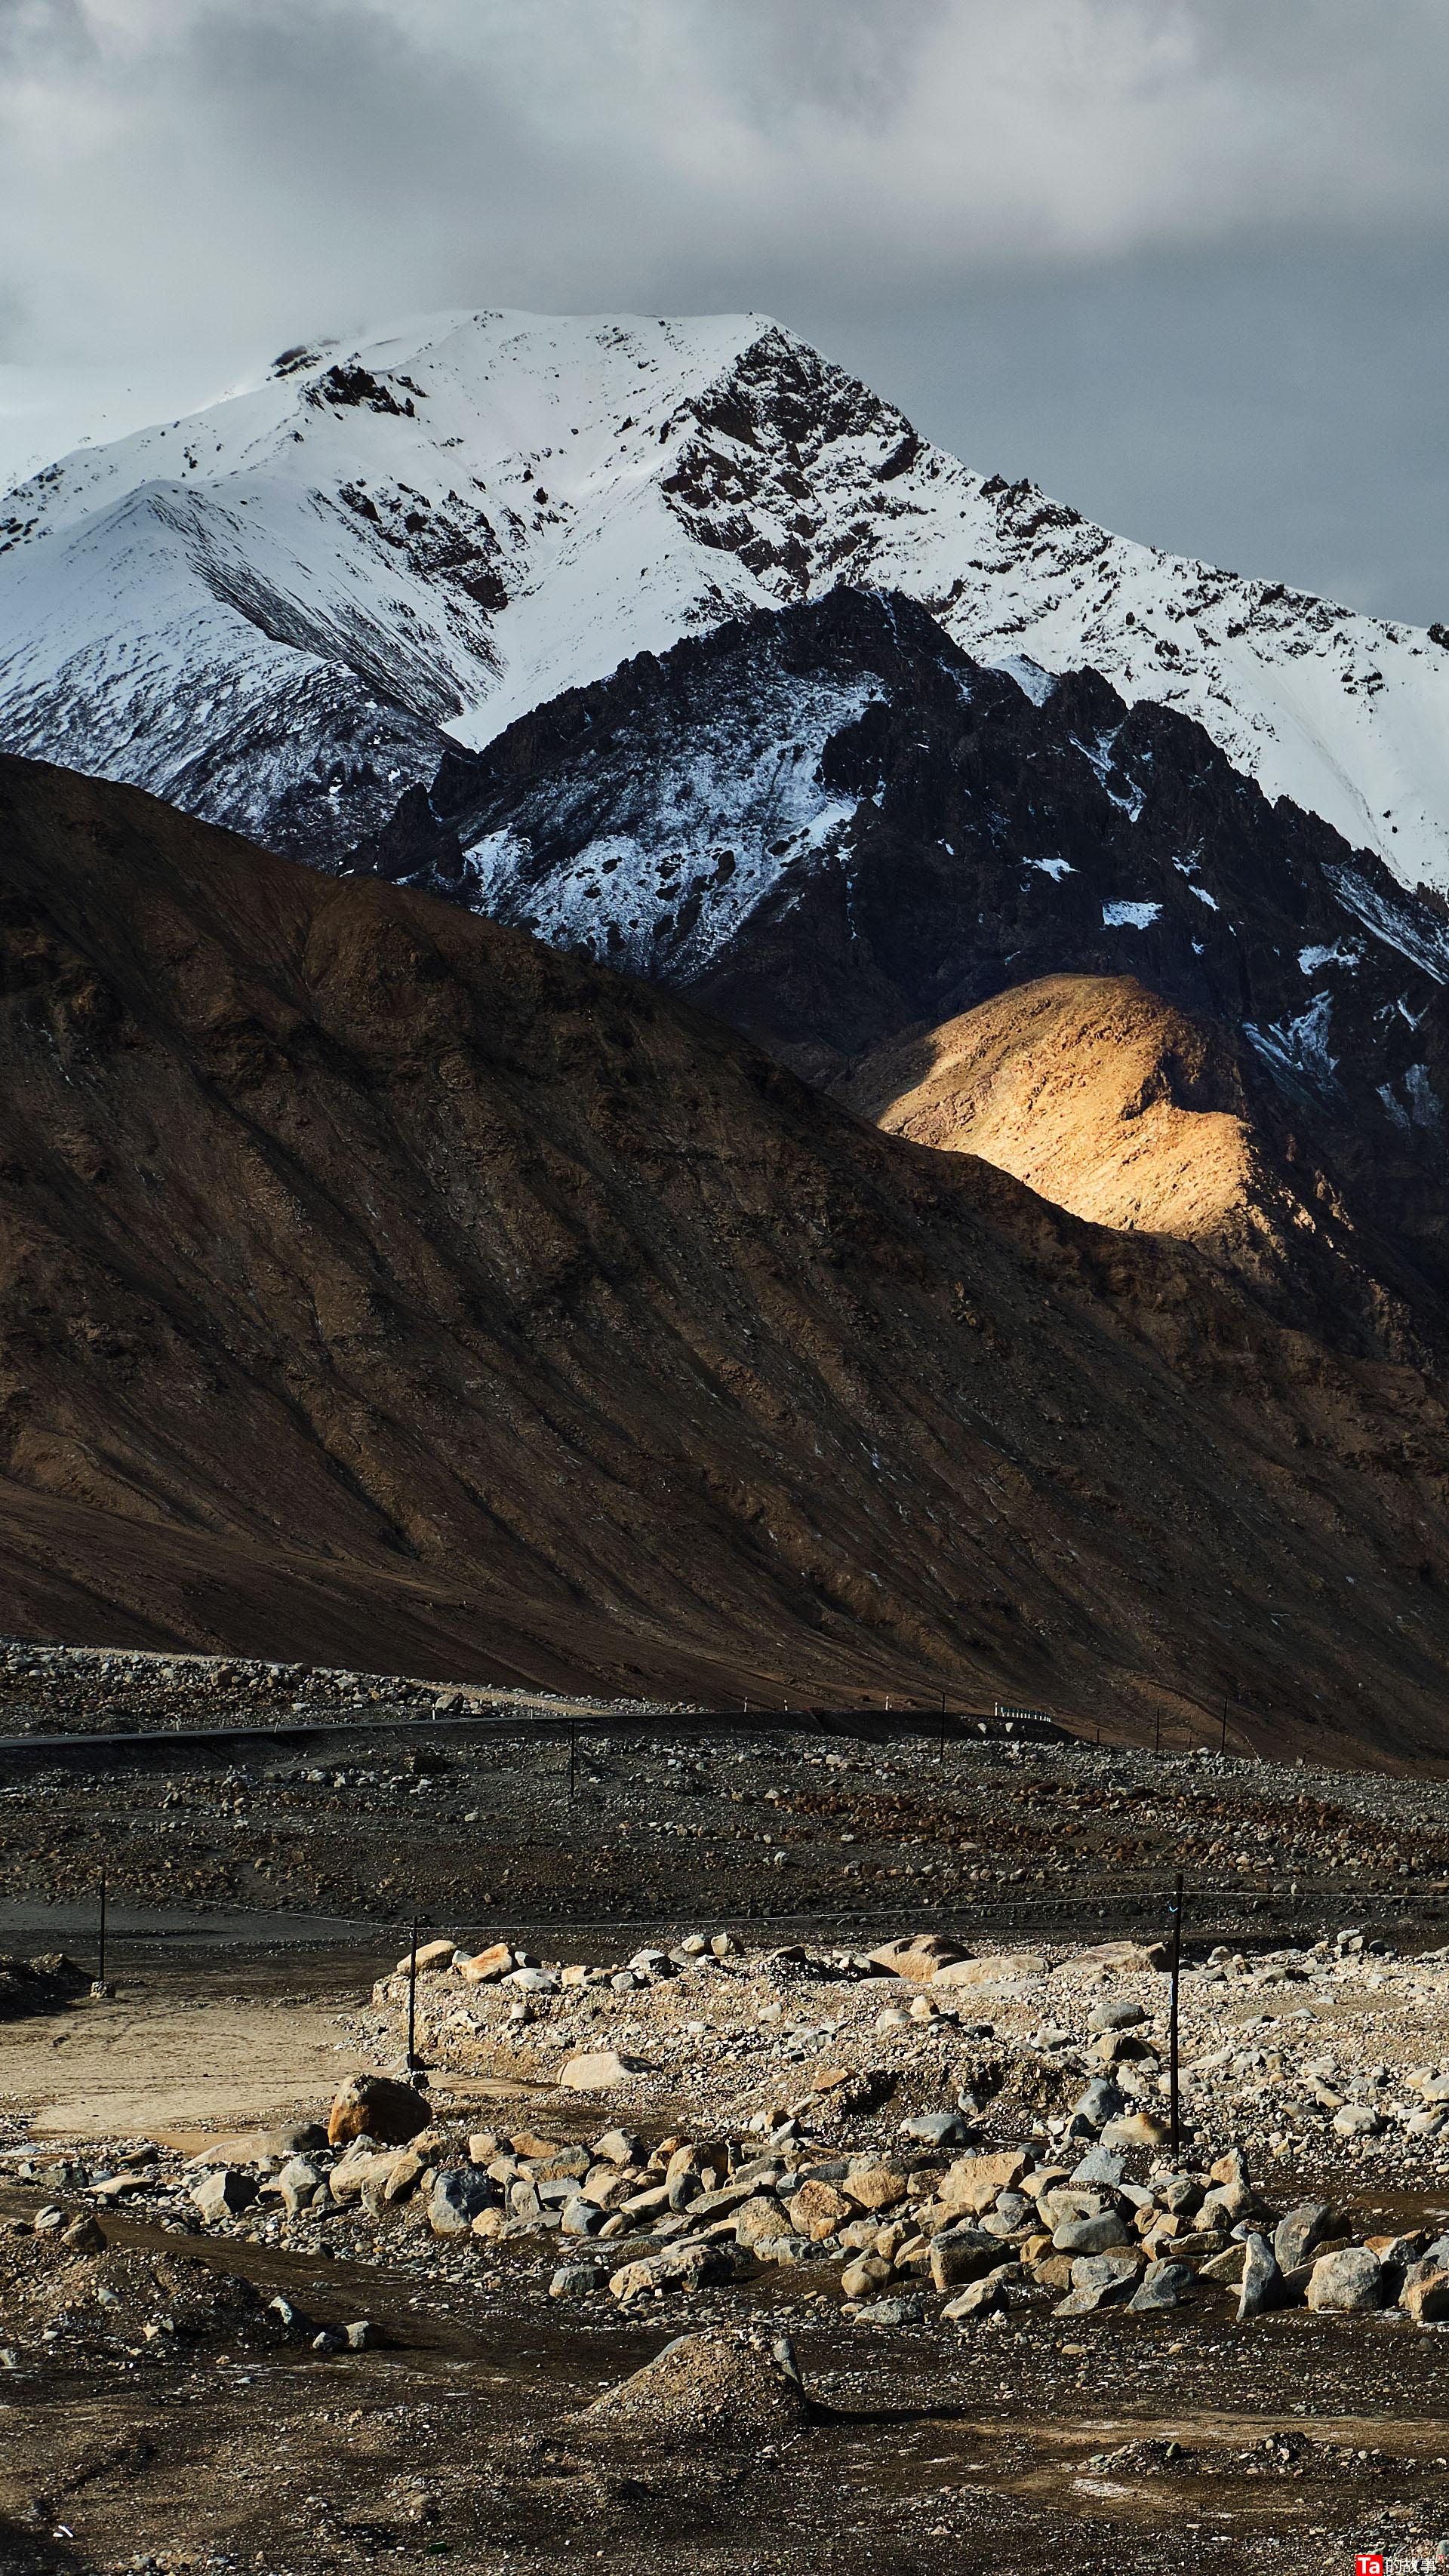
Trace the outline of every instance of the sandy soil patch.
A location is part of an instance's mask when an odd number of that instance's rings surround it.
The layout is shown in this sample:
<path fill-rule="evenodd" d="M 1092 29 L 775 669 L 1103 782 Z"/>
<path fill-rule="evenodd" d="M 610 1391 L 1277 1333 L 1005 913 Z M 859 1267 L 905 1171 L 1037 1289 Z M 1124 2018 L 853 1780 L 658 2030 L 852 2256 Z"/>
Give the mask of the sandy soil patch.
<path fill-rule="evenodd" d="M 339 2081 L 339 2033 L 334 2011 L 312 2002 L 177 1993 L 158 1988 L 137 1992 L 123 1987 L 115 2000 L 87 1999 L 68 2011 L 0 2029 L 0 2103 L 29 2111 L 37 2137 L 142 2136 L 175 2143 L 191 2133 L 313 2115 Z"/>

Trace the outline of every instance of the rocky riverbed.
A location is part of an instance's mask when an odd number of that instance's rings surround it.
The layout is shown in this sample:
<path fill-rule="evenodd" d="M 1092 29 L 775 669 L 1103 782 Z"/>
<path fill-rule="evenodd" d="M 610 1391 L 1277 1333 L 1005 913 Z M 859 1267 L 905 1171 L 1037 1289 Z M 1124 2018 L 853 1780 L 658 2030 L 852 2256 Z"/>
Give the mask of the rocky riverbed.
<path fill-rule="evenodd" d="M 329 2576 L 444 2557 L 482 2576 L 534 2576 L 574 2555 L 608 2571 L 905 2570 L 1195 2571 L 1217 2547 L 1263 2569 L 1340 2568 L 1373 2539 L 1404 2552 L 1449 2530 L 1441 2310 L 1449 2216 L 1449 1790 L 1441 1781 L 1259 1762 L 1244 1751 L 942 1739 L 713 1728 L 688 1710 L 578 1714 L 479 1697 L 477 1734 L 439 1731 L 435 1682 L 19 1648 L 0 1674 L 12 1736 L 76 1732 L 74 1752 L 20 1747 L 0 1777 L 0 2334 L 0 2561 L 19 2570 Z M 1186 1871 L 1179 2141 L 1171 2141 L 1164 1943 L 1176 1870 Z M 89 1751 L 103 1733 L 317 1723 L 317 1737 Z M 113 1997 L 91 1994 L 100 1866 L 110 1882 Z M 410 1981 L 418 2068 L 405 2065 Z"/>
<path fill-rule="evenodd" d="M 1266 2567 L 1328 2567 L 1374 2539 L 1406 2547 L 1449 2523 L 1441 2392 L 1449 2281 L 1449 1960 L 1399 1952 L 1354 1928 L 1290 1951 L 1200 1957 L 1182 1977 L 1182 2127 L 1173 2153 L 1162 2076 L 1168 1982 L 1160 1949 L 1127 1941 L 1004 1952 L 909 1930 L 884 1943 L 754 1945 L 708 1926 L 591 1960 L 434 1936 L 338 2015 L 344 2082 L 305 2119 L 232 2137 L 39 2140 L 13 2104 L 0 2169 L 0 2404 L 6 2405 L 5 2535 L 18 2568 L 263 2569 L 286 2576 L 443 2554 L 491 2576 L 579 2553 L 609 2566 L 804 2569 L 828 2533 L 841 2568 L 1101 2566 L 1187 2570 L 1213 2540 Z M 409 1983 L 420 2068 L 403 2064 Z"/>

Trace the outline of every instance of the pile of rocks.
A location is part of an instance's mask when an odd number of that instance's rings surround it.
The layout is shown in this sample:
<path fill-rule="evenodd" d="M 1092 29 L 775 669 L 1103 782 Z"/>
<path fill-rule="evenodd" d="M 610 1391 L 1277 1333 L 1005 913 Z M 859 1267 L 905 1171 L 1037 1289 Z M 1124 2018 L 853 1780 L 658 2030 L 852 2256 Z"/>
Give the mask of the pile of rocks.
<path fill-rule="evenodd" d="M 860 1952 L 797 1945 L 750 1953 L 723 1931 L 644 1946 L 616 1965 L 545 1959 L 500 1939 L 478 1950 L 437 1939 L 417 1957 L 418 2024 L 430 2063 L 468 2075 L 499 2075 L 574 2091 L 623 2090 L 639 2109 L 682 2104 L 698 2116 L 772 2133 L 793 2120 L 803 2132 L 886 2099 L 925 2110 L 947 2099 L 970 2118 L 1065 2149 L 1100 2138 L 1110 2147 L 1158 2147 L 1167 2141 L 1166 1982 L 1162 1947 L 1119 1941 L 1055 1956 L 1043 1950 L 969 1955 L 939 1932 L 909 1936 Z M 1441 1950 L 1406 1959 L 1350 1930 L 1310 1947 L 1250 1959 L 1223 1950 L 1183 1971 L 1181 2097 L 1189 2133 L 1276 2157 L 1305 2153 L 1346 2166 L 1392 2164 L 1399 2179 L 1437 2178 L 1449 2137 L 1449 1954 Z M 409 1962 L 374 1988 L 375 2016 L 354 2026 L 360 2046 L 390 2051 L 400 2036 Z M 1437 2031 L 1439 2057 L 1423 2058 Z"/>
<path fill-rule="evenodd" d="M 604 2291 L 625 2303 L 656 2289 L 741 2278 L 741 2263 L 840 2263 L 837 2285 L 848 2313 L 879 2325 L 921 2322 L 933 2297 L 946 2321 L 973 2320 L 1050 2292 L 1055 2315 L 1072 2318 L 1118 2303 L 1138 2314 L 1178 2306 L 1201 2281 L 1236 2293 L 1238 2319 L 1296 2303 L 1329 2313 L 1393 2308 L 1420 2324 L 1449 2317 L 1449 2240 L 1427 2230 L 1358 2242 L 1325 2204 L 1304 2204 L 1279 2215 L 1253 2189 L 1236 2150 L 1204 2174 L 1156 2163 L 1140 2184 L 1125 2180 L 1123 2155 L 1097 2146 L 1069 2170 L 1020 2148 L 922 2160 L 919 2151 L 829 2159 L 770 2156 L 668 2140 L 650 2155 L 621 2130 L 585 2150 L 526 2165 L 511 2154 L 489 2160 L 500 2198 L 470 2223 L 481 2233 L 545 2223 L 550 2205 L 560 2229 L 596 2242 L 554 2274 L 553 2295 L 578 2298 Z M 608 2227 L 622 2240 L 603 2249 Z"/>
<path fill-rule="evenodd" d="M 91 1981 L 89 1973 L 65 1953 L 55 1952 L 29 1957 L 0 1957 L 0 2020 L 52 2012 L 84 1991 Z"/>
<path fill-rule="evenodd" d="M 594 2401 L 579 2419 L 579 2430 L 592 2437 L 622 2437 L 632 2448 L 640 2439 L 735 2445 L 790 2437 L 809 2421 L 811 2412 L 792 2345 L 787 2337 L 770 2338 L 739 2329 L 676 2337 L 641 2369 Z"/>
<path fill-rule="evenodd" d="M 1126 2152 L 1097 2144 L 1069 2167 L 1024 2145 L 951 2154 L 963 2126 L 957 2114 L 915 2119 L 897 2149 L 830 2156 L 793 2140 L 666 2137 L 654 2144 L 619 2125 L 585 2143 L 481 2130 L 466 2140 L 433 2122 L 424 2097 L 393 2079 L 370 2075 L 343 2086 L 333 2107 L 331 2145 L 283 2155 L 284 2138 L 250 2165 L 215 2163 L 191 2183 L 191 2200 L 203 2220 L 220 2224 L 270 2200 L 294 2218 L 350 2208 L 375 2225 L 409 2216 L 434 2238 L 530 2252 L 552 2235 L 561 2253 L 549 2285 L 555 2300 L 610 2298 L 618 2304 L 757 2281 L 766 2267 L 811 2267 L 811 2285 L 839 2296 L 847 2315 L 878 2326 L 978 2320 L 1045 2296 L 1064 2319 L 1119 2305 L 1138 2315 L 1177 2306 L 1204 2284 L 1235 2296 L 1239 2320 L 1294 2304 L 1334 2314 L 1391 2310 L 1421 2325 L 1449 2319 L 1449 2240 L 1428 2230 L 1362 2239 L 1323 2202 L 1276 2210 L 1251 2184 L 1241 2152 L 1232 2149 L 1205 2172 L 1156 2159 L 1137 2183 L 1126 2178 Z"/>
<path fill-rule="evenodd" d="M 1429 2229 L 1363 2237 L 1322 2201 L 1277 2210 L 1252 2183 L 1240 2151 L 1230 2150 L 1204 2170 L 1155 2158 L 1131 2181 L 1125 2151 L 1096 2144 L 1069 2166 L 1024 2144 L 956 2152 L 963 2124 L 953 2113 L 915 2118 L 894 2148 L 830 2154 L 797 2139 L 666 2136 L 653 2143 L 620 2124 L 587 2141 L 458 2129 L 436 2119 L 422 2093 L 392 2077 L 365 2074 L 340 2087 L 328 2126 L 223 2140 L 176 2171 L 146 2148 L 111 2173 L 49 2167 L 84 2204 L 79 2215 L 60 2198 L 21 2227 L 76 2255 L 100 2249 L 94 2212 L 142 2199 L 213 2231 L 282 2234 L 291 2244 L 316 2244 L 329 2220 L 406 2229 L 411 2243 L 485 2251 L 490 2263 L 516 2255 L 527 2270 L 553 2242 L 550 2296 L 568 2302 L 607 2298 L 619 2306 L 752 2285 L 782 2266 L 802 2272 L 805 2286 L 866 2325 L 969 2324 L 1041 2302 L 1065 2320 L 1117 2306 L 1139 2315 L 1176 2307 L 1207 2289 L 1235 2300 L 1238 2320 L 1296 2304 L 1324 2314 L 1389 2313 L 1425 2327 L 1449 2319 L 1449 2239 Z M 39 2177 L 23 2159 L 15 2178 Z"/>

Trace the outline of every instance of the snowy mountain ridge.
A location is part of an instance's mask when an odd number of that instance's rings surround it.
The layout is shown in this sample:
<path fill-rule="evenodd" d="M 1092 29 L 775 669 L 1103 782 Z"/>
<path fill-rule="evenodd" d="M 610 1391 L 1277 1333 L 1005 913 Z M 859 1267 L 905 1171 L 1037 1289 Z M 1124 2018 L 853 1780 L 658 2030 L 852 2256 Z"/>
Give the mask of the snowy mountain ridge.
<path fill-rule="evenodd" d="M 1007 1090 L 1026 1082 L 1004 1140 L 1028 1158 L 1036 1074 L 1012 1053 L 1053 995 L 1084 1058 L 1048 1048 L 1067 1095 L 1107 1083 L 1100 1135 L 1113 1181 L 1100 1221 L 1154 1227 L 1163 1208 L 1266 1292 L 1403 1351 L 1438 1338 L 1449 1281 L 1449 903 L 1413 891 L 1288 798 L 1270 802 L 1191 719 L 1143 698 L 1130 708 L 1099 674 L 976 664 L 916 601 L 842 583 L 822 597 L 728 622 L 548 702 L 477 751 L 456 747 L 351 863 L 678 993 L 869 1116 L 917 1093 L 974 1027 L 1014 1032 Z M 1224 1148 L 1211 1184 L 1196 1158 L 1212 1134 Z M 1163 1163 L 1144 1141 L 1171 1100 Z M 1173 1125 L 1209 1110 L 1228 1127 Z M 929 1121 L 919 1141 L 951 1144 Z"/>
<path fill-rule="evenodd" d="M 753 315 L 672 320 L 479 313 L 416 321 L 360 346 L 288 351 L 263 383 L 177 422 L 62 459 L 0 502 L 0 734 L 8 748 L 147 787 L 183 807 L 329 865 L 383 822 L 410 783 L 431 778 L 448 741 L 483 746 L 536 706 L 733 617 L 818 597 L 842 582 L 917 599 L 976 660 L 1101 672 L 1127 701 L 1156 700 L 1198 720 L 1239 768 L 1380 856 L 1404 884 L 1449 885 L 1449 648 L 1428 634 L 1111 536 L 1027 484 L 985 478 L 916 435 L 901 413 L 776 324 Z"/>

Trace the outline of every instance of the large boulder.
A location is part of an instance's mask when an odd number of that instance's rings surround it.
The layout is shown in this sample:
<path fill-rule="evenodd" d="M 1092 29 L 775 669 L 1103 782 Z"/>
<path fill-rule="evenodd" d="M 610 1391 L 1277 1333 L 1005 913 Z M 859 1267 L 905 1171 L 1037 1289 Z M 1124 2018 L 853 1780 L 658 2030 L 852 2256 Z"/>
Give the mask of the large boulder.
<path fill-rule="evenodd" d="M 1120 2216 L 1110 2209 L 1087 2216 L 1063 2219 L 1053 2230 L 1052 2243 L 1056 2251 L 1074 2256 L 1096 2255 L 1128 2243 L 1128 2232 Z"/>
<path fill-rule="evenodd" d="M 1385 2305 L 1385 2283 L 1379 2258 L 1365 2247 L 1348 2247 L 1321 2257 L 1314 2263 L 1307 2290 L 1307 2305 L 1316 2312 L 1339 2313 L 1358 2313 L 1378 2310 Z"/>
<path fill-rule="evenodd" d="M 749 2445 L 794 2434 L 810 2417 L 788 2342 L 773 2342 L 745 2331 L 713 2331 L 678 2337 L 632 2376 L 596 2400 L 577 2420 L 578 2429 L 593 2436 L 623 2435 L 632 2445 L 651 2441 Z"/>
<path fill-rule="evenodd" d="M 1227 2150 L 1209 2166 L 1208 2175 L 1210 2185 L 1221 2188 L 1251 2188 L 1247 2165 L 1241 2150 L 1235 2147 Z"/>
<path fill-rule="evenodd" d="M 275 2177 L 273 2187 L 288 2216 L 295 2216 L 321 2194 L 324 2179 L 321 2169 L 309 2158 L 299 2155 L 289 2158 Z"/>
<path fill-rule="evenodd" d="M 819 2260 L 824 2250 L 815 2239 L 791 2232 L 778 2236 L 762 2237 L 753 2249 L 757 2260 L 782 2265 Z"/>
<path fill-rule="evenodd" d="M 414 1966 L 418 1974 L 441 1971 L 450 1968 L 458 1946 L 455 1940 L 448 1938 L 439 1938 L 418 1946 L 417 1951 L 406 1954 L 396 1963 L 393 1975 L 405 1977 Z"/>
<path fill-rule="evenodd" d="M 614 2126 L 594 2143 L 592 2153 L 597 2160 L 622 2169 L 646 2161 L 648 2152 L 643 2142 L 635 2133 Z M 689 2157 L 696 2152 L 691 2147 L 676 2151 L 666 2172 L 666 2180 L 672 2180 L 676 2169 L 685 2171 Z M 686 2159 L 685 2166 L 679 2163 L 680 2155 Z"/>
<path fill-rule="evenodd" d="M 1111 2072 L 1124 2065 L 1155 2063 L 1159 2054 L 1157 2044 L 1131 2031 L 1113 2031 L 1098 2035 L 1091 2043 L 1090 2055 L 1093 2062 L 1106 2071 Z"/>
<path fill-rule="evenodd" d="M 1002 2266 L 992 2273 L 977 2278 L 946 2303 L 940 2312 L 943 2320 L 957 2322 L 1002 2311 L 1007 2307 L 1006 2283 L 1010 2273 L 1010 2266 Z"/>
<path fill-rule="evenodd" d="M 626 2083 L 636 2074 L 647 2071 L 645 2062 L 610 2049 L 582 2053 L 570 2059 L 561 2070 L 557 2079 L 560 2089 L 585 2092 L 606 2091 Z"/>
<path fill-rule="evenodd" d="M 1131 2029 L 1147 2019 L 1145 2007 L 1129 1996 L 1115 1999 L 1105 1999 L 1093 2007 L 1088 2016 L 1088 2029 L 1099 2034 L 1108 2034 Z"/>
<path fill-rule="evenodd" d="M 378 2207 L 397 2160 L 398 2150 L 377 2150 L 370 2141 L 354 2143 L 336 2163 L 328 2180 L 329 2198 L 339 2206 L 359 2202 Z"/>
<path fill-rule="evenodd" d="M 426 2167 L 424 2154 L 415 2146 L 398 2152 L 391 2158 L 391 2169 L 381 2187 L 380 2200 L 384 2205 L 393 2206 L 411 2197 L 419 2184 Z"/>
<path fill-rule="evenodd" d="M 930 2280 L 938 2292 L 982 2279 L 1001 2267 L 1003 2251 L 1001 2241 L 982 2230 L 966 2228 L 937 2234 L 931 2240 L 928 2259 Z"/>
<path fill-rule="evenodd" d="M 900 1977 L 919 1983 L 928 1982 L 942 1967 L 961 1961 L 961 1946 L 940 1933 L 924 1932 L 909 1938 L 886 1942 L 868 1954 L 872 1964 Z"/>
<path fill-rule="evenodd" d="M 610 2295 L 622 2303 L 663 2286 L 692 2293 L 709 2282 L 732 2277 L 737 2263 L 748 2260 L 734 2248 L 727 2250 L 721 2243 L 672 2245 L 620 2265 L 609 2278 Z"/>
<path fill-rule="evenodd" d="M 1037 2213 L 1042 2227 L 1053 2230 L 1064 2222 L 1094 2216 L 1114 2206 L 1109 2191 L 1102 2186 L 1066 2183 L 1039 2190 L 1036 2201 Z"/>
<path fill-rule="evenodd" d="M 441 2172 L 436 2176 L 428 2197 L 427 2212 L 430 2229 L 436 2237 L 462 2236 L 471 2232 L 473 2219 L 497 2199 L 496 2185 L 485 2169 L 471 2165 Z"/>
<path fill-rule="evenodd" d="M 1331 2229 L 1332 2212 L 1328 2205 L 1310 2202 L 1294 2206 L 1279 2220 L 1273 2235 L 1273 2250 L 1279 2269 L 1285 2273 L 1295 2270 L 1306 2261 L 1313 2246 Z"/>
<path fill-rule="evenodd" d="M 1195 2276 L 1191 2265 L 1163 2260 L 1148 2263 L 1137 2288 L 1127 2303 L 1130 2312 L 1143 2313 L 1174 2308 L 1182 2303 L 1194 2284 Z"/>
<path fill-rule="evenodd" d="M 872 2291 L 883 2286 L 892 2276 L 893 2266 L 887 2259 L 873 2253 L 861 2253 L 845 2266 L 841 2276 L 842 2294 L 850 2300 L 869 2296 Z"/>
<path fill-rule="evenodd" d="M 1114 1940 L 1094 1945 L 1079 1952 L 1066 1964 L 1076 1968 L 1112 1969 L 1122 1973 L 1164 1971 L 1169 1963 L 1169 1952 L 1163 1942 L 1142 1943 L 1129 1940 Z"/>
<path fill-rule="evenodd" d="M 1271 2246 L 1261 2233 L 1253 2233 L 1244 2240 L 1244 2266 L 1240 2277 L 1237 2321 L 1241 2323 L 1282 2299 L 1282 2273 Z"/>
<path fill-rule="evenodd" d="M 902 2294 L 891 2294 L 863 2304 L 856 2312 L 857 2322 L 876 2326 L 895 2327 L 922 2323 L 924 2318 L 924 2303 L 918 2292 L 907 2292 Z"/>
<path fill-rule="evenodd" d="M 1230 2181 L 1213 2187 L 1205 2194 L 1196 2214 L 1196 2224 L 1200 2230 L 1219 2226 L 1226 2230 L 1256 2214 L 1260 2205 L 1249 2183 L 1244 2178 L 1236 2177 Z"/>
<path fill-rule="evenodd" d="M 1060 2317 L 1091 2313 L 1105 2305 L 1125 2301 L 1135 2289 L 1143 2264 L 1139 2251 L 1125 2248 L 1073 2258 L 1071 2274 L 1072 2288 L 1067 2298 L 1057 2304 L 1052 2313 Z"/>
<path fill-rule="evenodd" d="M 991 2209 L 1002 2191 L 1016 2189 L 1027 2169 L 1028 2159 L 1022 2151 L 1011 2149 L 956 2159 L 940 2183 L 938 2197 L 944 2207 L 976 2213 Z"/>
<path fill-rule="evenodd" d="M 891 2208 L 907 2197 L 907 2185 L 905 2177 L 886 2165 L 876 2164 L 846 2176 L 842 2184 L 843 2191 L 857 2207 L 872 2214 Z"/>
<path fill-rule="evenodd" d="M 1088 2150 L 1072 2170 L 1070 2182 L 1075 2187 L 1115 2189 L 1122 2181 L 1125 2168 L 1124 2155 L 1100 2143 Z"/>
<path fill-rule="evenodd" d="M 790 2218 L 774 2194 L 761 2192 L 746 2200 L 734 2213 L 735 2242 L 748 2251 L 756 2252 L 769 2240 L 781 2238 L 792 2233 Z"/>
<path fill-rule="evenodd" d="M 788 2212 L 792 2227 L 802 2233 L 823 2241 L 854 2217 L 855 2205 L 831 2183 L 820 2180 L 806 2180 L 788 2201 Z"/>
<path fill-rule="evenodd" d="M 489 1982 L 499 1980 L 514 1968 L 514 1956 L 511 1946 L 501 1940 L 462 1960 L 458 1972 L 465 1981 L 471 1983 Z"/>
<path fill-rule="evenodd" d="M 336 2148 L 364 2135 L 384 2144 L 405 2145 L 430 2124 L 432 2113 L 426 2098 L 405 2082 L 376 2073 L 362 2073 L 347 2079 L 334 2096 L 327 2123 L 328 2142 Z"/>
<path fill-rule="evenodd" d="M 258 2184 L 253 2177 L 232 2167 L 223 2166 L 209 2169 L 191 2186 L 190 2197 L 203 2220 L 212 2223 L 240 2213 L 257 2198 Z"/>
<path fill-rule="evenodd" d="M 933 1988 L 970 1988 L 1046 1977 L 1050 1972 L 1050 1962 L 1039 1953 L 1023 1952 L 1011 1954 L 997 1954 L 950 1961 L 937 1969 L 930 1981 Z"/>
<path fill-rule="evenodd" d="M 548 2295 L 552 2298 L 585 2298 L 593 2296 L 602 2290 L 608 2278 L 607 2266 L 571 2261 L 556 2268 L 550 2279 Z"/>
<path fill-rule="evenodd" d="M 1230 2244 L 1200 2263 L 1198 2278 L 1224 2286 L 1239 2288 L 1242 2282 L 1247 2258 L 1246 2241 L 1239 2240 Z"/>
<path fill-rule="evenodd" d="M 1167 2121 L 1150 2112 L 1139 2110 L 1108 2119 L 1101 2129 L 1101 2143 L 1110 2148 L 1143 2146 L 1153 2147 L 1165 2144 L 1171 2135 Z"/>
<path fill-rule="evenodd" d="M 595 2235 L 605 2222 L 606 2213 L 597 2201 L 582 2194 L 576 2194 L 562 2204 L 560 2212 L 560 2232 L 566 2236 L 585 2237 Z"/>
<path fill-rule="evenodd" d="M 1124 2101 L 1118 2089 L 1104 2076 L 1098 2076 L 1090 2084 L 1073 2108 L 1080 2119 L 1099 2131 L 1124 2113 Z"/>
<path fill-rule="evenodd" d="M 1416 2322 L 1428 2324 L 1449 2318 L 1449 2270 L 1429 2263 L 1413 2267 L 1400 2294 L 1400 2306 Z"/>
<path fill-rule="evenodd" d="M 188 2170 L 211 2165 L 253 2165 L 286 2160 L 325 2145 L 327 2133 L 321 2124 L 314 2122 L 230 2134 L 211 2141 L 188 2161 Z"/>
<path fill-rule="evenodd" d="M 900 2122 L 900 2135 L 905 2139 L 919 2142 L 930 2147 L 965 2145 L 972 2133 L 961 2113 L 940 2111 L 915 2115 Z"/>

